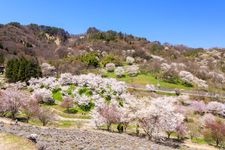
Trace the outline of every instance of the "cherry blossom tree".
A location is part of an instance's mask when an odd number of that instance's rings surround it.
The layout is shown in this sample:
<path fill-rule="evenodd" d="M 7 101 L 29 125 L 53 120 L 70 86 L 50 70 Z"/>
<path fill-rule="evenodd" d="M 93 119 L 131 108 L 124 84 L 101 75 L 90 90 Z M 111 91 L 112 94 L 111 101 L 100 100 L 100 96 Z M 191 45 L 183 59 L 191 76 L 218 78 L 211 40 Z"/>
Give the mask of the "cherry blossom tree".
<path fill-rule="evenodd" d="M 71 73 L 63 73 L 65 74 L 61 74 L 59 80 L 58 78 L 58 82 L 61 84 L 59 85 L 70 85 L 72 83 L 73 77 Z"/>
<path fill-rule="evenodd" d="M 50 121 L 54 120 L 54 115 L 52 111 L 46 108 L 41 108 L 43 107 L 39 108 L 37 112 L 36 113 L 37 118 L 41 121 L 43 126 L 46 126 Z"/>
<path fill-rule="evenodd" d="M 213 120 L 205 122 L 205 128 L 203 132 L 204 137 L 207 142 L 212 143 L 213 141 L 217 144 L 215 145 L 218 146 L 222 144 L 224 141 L 225 143 L 225 124 L 222 120 L 218 119 L 214 119 L 216 120 Z"/>
<path fill-rule="evenodd" d="M 68 113 L 70 111 L 68 110 L 74 106 L 74 102 L 72 98 L 69 97 L 65 97 L 63 102 L 61 104 L 62 107 L 66 108 L 66 109 Z"/>
<path fill-rule="evenodd" d="M 109 64 L 105 64 L 107 65 L 105 66 L 107 71 L 109 72 L 113 72 L 115 69 L 115 64 L 113 63 L 107 63 Z"/>
<path fill-rule="evenodd" d="M 54 100 L 52 97 L 52 93 L 51 90 L 49 90 L 45 88 L 40 88 L 42 89 L 38 89 L 33 92 L 32 97 L 38 101 L 40 103 L 54 104 L 55 101 Z"/>
<path fill-rule="evenodd" d="M 187 136 L 188 131 L 187 126 L 183 123 L 179 123 L 181 124 L 177 125 L 176 130 L 175 129 L 177 136 L 177 138 L 180 140 L 184 138 L 185 136 L 186 134 Z"/>
<path fill-rule="evenodd" d="M 125 71 L 123 67 L 117 67 L 115 70 L 115 72 L 116 76 L 120 78 L 124 76 L 125 75 Z"/>
<path fill-rule="evenodd" d="M 221 103 L 214 101 L 208 103 L 206 109 L 207 107 L 207 111 L 213 114 L 218 115 L 216 114 L 220 115 L 223 115 L 224 117 L 225 111 L 225 105 Z"/>
<path fill-rule="evenodd" d="M 27 123 L 28 123 L 31 117 L 35 116 L 36 112 L 39 112 L 37 111 L 41 108 L 40 107 L 37 101 L 38 100 L 31 99 L 25 103 L 24 104 L 22 108 L 23 113 L 26 115 L 27 119 Z"/>
<path fill-rule="evenodd" d="M 119 109 L 118 109 L 116 105 L 109 105 L 105 104 L 100 107 L 97 107 L 94 112 L 93 111 L 95 117 L 99 117 L 98 118 L 94 118 L 95 122 L 95 124 L 99 126 L 100 125 L 106 124 L 107 126 L 107 130 L 110 131 L 111 129 L 111 125 L 114 123 L 119 123 L 121 118 L 121 113 Z"/>
<path fill-rule="evenodd" d="M 16 89 L 10 89 L 12 88 L 8 89 L 7 89 L 3 91 L 1 91 L 1 95 L 0 100 L 1 110 L 2 108 L 1 112 L 7 112 L 11 113 L 12 120 L 13 119 L 15 119 L 17 113 L 21 110 L 22 106 L 24 106 L 29 100 L 29 96 L 23 92 Z"/>
<path fill-rule="evenodd" d="M 196 113 L 203 114 L 206 112 L 206 104 L 202 101 L 192 101 L 191 105 L 190 106 L 192 110 Z"/>
<path fill-rule="evenodd" d="M 168 137 L 169 138 L 172 132 L 175 132 L 177 127 L 181 124 L 183 123 L 184 117 L 182 114 L 176 112 L 175 110 L 176 110 L 174 105 L 175 99 L 171 97 L 159 97 L 159 98 L 152 100 L 151 104 L 149 106 L 141 108 L 143 109 L 137 112 L 137 116 L 141 126 L 150 139 L 152 139 L 153 136 L 157 136 L 161 130 L 167 133 Z"/>

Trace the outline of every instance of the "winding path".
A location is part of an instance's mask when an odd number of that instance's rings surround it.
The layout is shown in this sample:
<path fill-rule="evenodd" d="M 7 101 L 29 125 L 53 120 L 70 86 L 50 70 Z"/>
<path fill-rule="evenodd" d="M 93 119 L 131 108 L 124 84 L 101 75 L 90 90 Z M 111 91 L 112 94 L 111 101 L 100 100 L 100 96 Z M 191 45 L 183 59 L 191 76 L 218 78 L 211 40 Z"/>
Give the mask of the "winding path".
<path fill-rule="evenodd" d="M 197 96 L 202 97 L 217 98 L 225 100 L 225 94 L 213 93 L 201 91 L 194 90 L 196 91 L 190 90 L 182 90 L 184 89 L 180 90 L 180 93 L 184 95 L 186 95 Z M 158 92 L 172 94 L 176 94 L 176 89 L 159 88 L 149 89 L 145 86 L 141 85 L 130 85 L 132 84 L 128 85 L 128 86 L 129 89 L 133 89 L 142 91 L 151 92 Z"/>

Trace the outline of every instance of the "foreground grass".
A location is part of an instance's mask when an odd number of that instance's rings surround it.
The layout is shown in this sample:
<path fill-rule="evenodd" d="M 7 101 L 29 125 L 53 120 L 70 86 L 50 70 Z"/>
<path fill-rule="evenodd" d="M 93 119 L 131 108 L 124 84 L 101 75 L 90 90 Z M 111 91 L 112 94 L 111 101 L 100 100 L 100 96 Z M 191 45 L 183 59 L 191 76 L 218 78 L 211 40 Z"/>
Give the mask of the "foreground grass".
<path fill-rule="evenodd" d="M 203 139 L 205 138 L 194 138 L 191 140 L 193 143 L 202 144 L 207 144 L 207 142 Z"/>
<path fill-rule="evenodd" d="M 10 134 L 0 132 L 0 149 L 3 150 L 35 150 L 37 149 L 35 145 L 31 142 L 26 139 L 25 139 L 21 137 Z"/>

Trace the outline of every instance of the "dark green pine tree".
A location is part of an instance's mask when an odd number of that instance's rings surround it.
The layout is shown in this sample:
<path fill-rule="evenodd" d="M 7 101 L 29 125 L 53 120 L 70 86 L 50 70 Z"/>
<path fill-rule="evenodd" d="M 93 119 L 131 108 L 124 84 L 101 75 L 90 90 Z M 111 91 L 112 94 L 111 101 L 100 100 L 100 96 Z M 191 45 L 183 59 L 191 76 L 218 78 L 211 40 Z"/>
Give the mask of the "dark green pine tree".
<path fill-rule="evenodd" d="M 0 65 L 4 65 L 5 59 L 4 54 L 0 53 Z"/>
<path fill-rule="evenodd" d="M 18 59 L 14 59 L 16 60 L 13 60 L 13 64 L 12 69 L 13 67 L 12 72 L 12 79 L 11 77 L 12 80 L 10 81 L 15 82 L 19 81 L 18 74 L 19 70 L 20 62 Z"/>
<path fill-rule="evenodd" d="M 13 66 L 14 60 L 11 60 L 7 62 L 6 71 L 6 78 L 10 81 L 8 82 L 12 82 L 13 72 Z"/>
<path fill-rule="evenodd" d="M 25 73 L 26 75 L 26 80 L 24 81 L 28 81 L 31 77 L 36 77 L 34 78 L 41 77 L 42 75 L 41 69 L 40 67 L 37 61 L 38 60 L 31 60 L 27 62 Z"/>
<path fill-rule="evenodd" d="M 20 60 L 18 74 L 18 80 L 21 81 L 25 81 L 27 77 L 26 72 L 27 64 L 30 62 L 28 61 L 24 58 L 21 58 Z"/>
<path fill-rule="evenodd" d="M 6 76 L 9 82 L 25 81 L 26 83 L 31 77 L 35 77 L 36 78 L 42 76 L 41 68 L 40 67 L 37 60 L 26 60 L 28 59 L 21 57 L 23 58 L 17 59 L 12 59 L 7 62 L 6 71 Z"/>

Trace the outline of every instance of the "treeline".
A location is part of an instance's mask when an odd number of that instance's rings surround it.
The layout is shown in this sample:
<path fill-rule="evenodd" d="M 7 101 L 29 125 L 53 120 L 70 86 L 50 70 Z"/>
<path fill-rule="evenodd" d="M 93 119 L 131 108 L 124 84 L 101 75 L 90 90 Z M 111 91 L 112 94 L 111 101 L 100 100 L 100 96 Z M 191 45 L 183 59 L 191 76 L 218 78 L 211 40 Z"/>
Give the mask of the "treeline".
<path fill-rule="evenodd" d="M 48 34 L 52 36 L 59 36 L 61 39 L 62 40 L 64 41 L 68 39 L 70 35 L 68 32 L 61 28 L 48 26 L 43 25 L 31 24 L 27 26 L 29 27 L 29 28 L 35 31 L 41 31 Z"/>
<path fill-rule="evenodd" d="M 88 39 L 95 40 L 104 40 L 109 42 L 110 41 L 115 41 L 117 39 L 122 39 L 126 41 L 137 39 L 135 40 L 147 40 L 144 38 L 139 38 L 134 36 L 130 34 L 126 34 L 121 32 L 117 32 L 112 30 L 109 30 L 105 32 L 101 31 L 94 27 L 90 27 L 89 29 L 88 27 L 87 33 L 86 31 L 88 38 Z"/>
<path fill-rule="evenodd" d="M 21 81 L 25 82 L 29 80 L 32 77 L 38 77 L 42 76 L 41 68 L 40 67 L 37 60 L 33 59 L 27 59 L 23 57 L 21 58 L 16 58 L 12 59 L 7 62 L 6 71 L 6 78 L 7 78 L 9 82 L 14 82 Z"/>
<path fill-rule="evenodd" d="M 26 26 L 30 27 L 29 28 L 35 31 L 41 31 L 45 33 L 47 33 L 52 36 L 58 36 L 63 40 L 65 41 L 70 35 L 68 32 L 61 28 L 48 26 L 43 25 L 31 24 L 30 24 Z M 18 22 L 11 22 L 5 25 L 9 25 L 19 28 L 25 27 Z M 2 26 L 4 26 L 3 24 Z"/>

